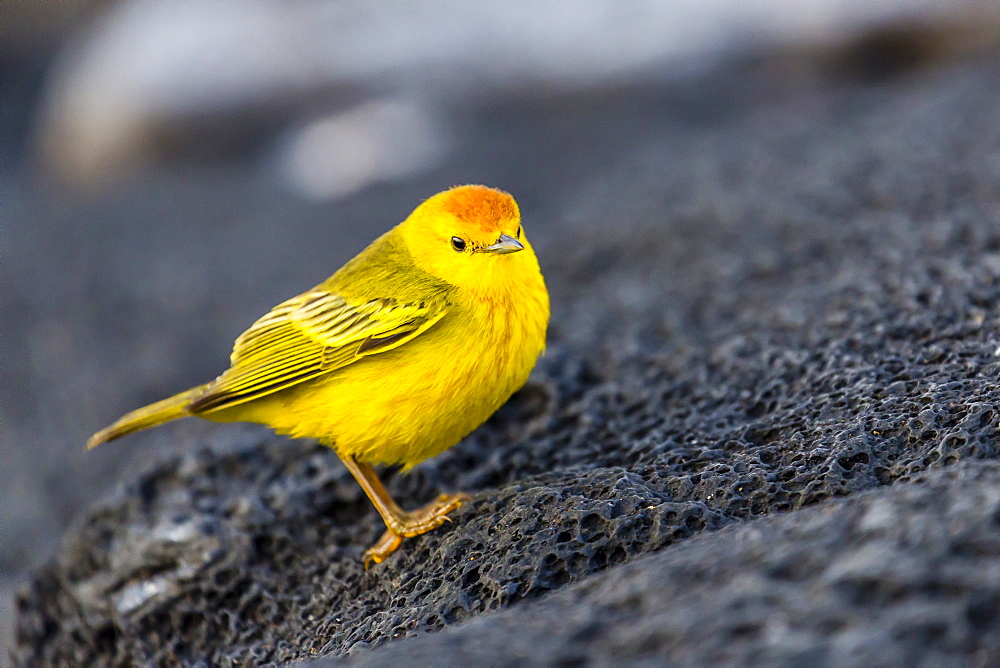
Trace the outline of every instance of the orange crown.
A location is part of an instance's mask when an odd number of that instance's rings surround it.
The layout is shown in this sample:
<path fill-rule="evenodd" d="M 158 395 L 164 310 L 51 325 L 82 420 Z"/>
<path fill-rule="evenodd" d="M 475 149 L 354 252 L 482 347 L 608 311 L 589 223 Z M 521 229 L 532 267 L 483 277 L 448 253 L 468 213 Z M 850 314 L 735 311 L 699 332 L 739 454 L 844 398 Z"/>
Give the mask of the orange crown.
<path fill-rule="evenodd" d="M 484 232 L 492 232 L 500 229 L 503 224 L 518 220 L 520 216 L 518 207 L 514 199 L 506 192 L 480 185 L 464 185 L 454 187 L 431 198 L 427 203 L 453 215 L 466 225 L 477 226 Z"/>

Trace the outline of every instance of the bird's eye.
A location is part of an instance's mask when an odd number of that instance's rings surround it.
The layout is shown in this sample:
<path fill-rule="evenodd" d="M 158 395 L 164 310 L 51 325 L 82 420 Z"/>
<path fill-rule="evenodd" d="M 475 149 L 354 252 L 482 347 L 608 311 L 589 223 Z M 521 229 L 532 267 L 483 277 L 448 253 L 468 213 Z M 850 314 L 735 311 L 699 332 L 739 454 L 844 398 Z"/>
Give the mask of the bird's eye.
<path fill-rule="evenodd" d="M 451 239 L 451 244 L 455 251 L 460 252 L 464 251 L 466 247 L 466 241 L 460 237 L 454 236 Z"/>
<path fill-rule="evenodd" d="M 521 226 L 520 226 L 517 228 L 516 237 L 519 241 L 520 238 L 521 232 Z"/>

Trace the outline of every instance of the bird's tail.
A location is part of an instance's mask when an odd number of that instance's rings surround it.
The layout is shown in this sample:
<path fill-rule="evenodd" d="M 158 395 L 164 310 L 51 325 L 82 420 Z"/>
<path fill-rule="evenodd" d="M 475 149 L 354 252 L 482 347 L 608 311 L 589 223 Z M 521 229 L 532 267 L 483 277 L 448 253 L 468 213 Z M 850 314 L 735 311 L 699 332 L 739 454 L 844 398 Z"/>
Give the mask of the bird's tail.
<path fill-rule="evenodd" d="M 131 411 L 112 424 L 93 435 L 87 442 L 87 449 L 91 449 L 105 442 L 113 440 L 131 433 L 190 415 L 187 406 L 204 391 L 205 386 L 198 386 L 147 406 Z"/>

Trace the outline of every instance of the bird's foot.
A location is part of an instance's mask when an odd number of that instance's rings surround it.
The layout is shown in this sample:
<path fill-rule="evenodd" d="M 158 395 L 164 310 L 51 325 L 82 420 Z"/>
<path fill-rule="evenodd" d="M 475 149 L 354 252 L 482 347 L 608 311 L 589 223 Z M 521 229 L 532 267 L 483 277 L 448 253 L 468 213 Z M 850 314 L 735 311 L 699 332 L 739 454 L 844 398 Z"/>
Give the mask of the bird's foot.
<path fill-rule="evenodd" d="M 412 511 L 404 511 L 389 518 L 387 522 L 387 529 L 378 541 L 364 553 L 364 563 L 366 571 L 372 564 L 381 563 L 398 548 L 404 538 L 411 538 L 427 532 L 450 520 L 448 514 L 459 508 L 462 504 L 472 499 L 466 494 L 442 494 L 435 500 L 422 508 Z"/>

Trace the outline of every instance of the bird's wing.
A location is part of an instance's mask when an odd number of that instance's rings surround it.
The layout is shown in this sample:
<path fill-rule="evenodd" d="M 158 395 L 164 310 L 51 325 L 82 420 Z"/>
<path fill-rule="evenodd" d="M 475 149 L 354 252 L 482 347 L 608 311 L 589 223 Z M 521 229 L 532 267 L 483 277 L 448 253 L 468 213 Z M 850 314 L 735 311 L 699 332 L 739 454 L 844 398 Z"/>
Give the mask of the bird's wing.
<path fill-rule="evenodd" d="M 406 303 L 387 298 L 375 299 L 362 303 L 352 303 L 332 292 L 313 290 L 280 304 L 258 320 L 237 339 L 231 357 L 231 367 L 207 387 L 207 392 L 187 406 L 190 412 L 197 413 L 231 406 L 267 395 L 346 366 L 365 356 L 390 350 L 406 343 L 431 327 L 446 314 L 448 303 L 441 297 Z"/>

